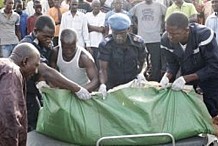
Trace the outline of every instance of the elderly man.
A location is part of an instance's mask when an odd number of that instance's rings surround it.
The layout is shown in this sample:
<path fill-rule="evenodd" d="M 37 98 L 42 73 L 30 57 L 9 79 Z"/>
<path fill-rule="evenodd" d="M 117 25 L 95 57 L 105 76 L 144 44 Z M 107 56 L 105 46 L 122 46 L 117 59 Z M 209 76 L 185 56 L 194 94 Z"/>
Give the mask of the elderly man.
<path fill-rule="evenodd" d="M 27 43 L 23 43 L 16 46 L 13 51 L 9 58 L 4 58 L 6 59 L 1 58 L 0 61 L 0 101 L 0 146 L 26 146 L 27 132 L 26 101 L 25 102 L 26 89 L 25 80 L 33 74 L 38 71 L 38 69 L 40 62 L 40 55 L 38 51 L 32 44 Z"/>
<path fill-rule="evenodd" d="M 160 83 L 163 88 L 167 87 L 169 82 L 175 78 L 180 68 L 181 76 L 174 81 L 172 85 L 172 89 L 177 91 L 183 89 L 185 84 L 199 85 L 203 92 L 203 99 L 207 107 L 210 114 L 213 118 L 214 123 L 218 125 L 218 78 L 217 74 L 218 70 L 218 47 L 215 39 L 215 35 L 213 31 L 204 26 L 200 25 L 194 23 L 189 25 L 188 18 L 184 14 L 180 13 L 174 13 L 170 15 L 166 22 L 166 32 L 163 36 L 161 42 L 161 46 L 164 52 L 167 62 L 167 71 L 163 77 Z"/>
<path fill-rule="evenodd" d="M 141 74 L 139 75 L 142 69 L 146 55 L 146 51 L 143 39 L 139 36 L 129 33 L 129 29 L 131 22 L 128 16 L 120 13 L 116 13 L 109 18 L 108 22 L 112 30 L 112 34 L 107 36 L 99 45 L 99 68 L 100 66 L 99 75 L 101 84 L 99 90 L 105 97 L 106 93 L 106 89 L 110 89 L 118 85 L 127 83 L 137 77 L 144 80 L 144 76 Z"/>

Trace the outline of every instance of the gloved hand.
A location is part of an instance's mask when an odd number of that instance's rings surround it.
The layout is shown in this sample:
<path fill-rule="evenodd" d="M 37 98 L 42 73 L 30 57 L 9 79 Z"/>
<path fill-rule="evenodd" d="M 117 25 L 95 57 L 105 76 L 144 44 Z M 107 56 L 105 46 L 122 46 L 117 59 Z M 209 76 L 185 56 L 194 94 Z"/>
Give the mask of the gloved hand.
<path fill-rule="evenodd" d="M 104 100 L 107 94 L 106 84 L 105 86 L 105 84 L 101 84 L 98 91 L 99 92 L 102 94 L 103 98 Z"/>
<path fill-rule="evenodd" d="M 82 87 L 80 87 L 82 88 L 78 91 L 74 93 L 78 96 L 79 99 L 86 100 L 91 98 L 91 93 L 90 95 L 89 91 Z"/>
<path fill-rule="evenodd" d="M 169 80 L 167 76 L 166 77 L 166 73 L 165 73 L 160 82 L 161 87 L 163 88 L 167 88 L 169 85 Z"/>
<path fill-rule="evenodd" d="M 172 87 L 172 89 L 176 91 L 182 90 L 184 87 L 186 82 L 183 76 L 182 76 L 178 78 L 173 82 Z"/>
<path fill-rule="evenodd" d="M 37 83 L 36 86 L 40 93 L 42 93 L 41 90 L 43 87 L 49 87 L 48 83 L 47 85 L 45 81 L 41 81 Z"/>
<path fill-rule="evenodd" d="M 143 74 L 138 74 L 137 77 L 137 81 L 136 79 L 137 86 L 142 87 L 140 86 L 144 86 L 147 82 L 147 81 Z"/>

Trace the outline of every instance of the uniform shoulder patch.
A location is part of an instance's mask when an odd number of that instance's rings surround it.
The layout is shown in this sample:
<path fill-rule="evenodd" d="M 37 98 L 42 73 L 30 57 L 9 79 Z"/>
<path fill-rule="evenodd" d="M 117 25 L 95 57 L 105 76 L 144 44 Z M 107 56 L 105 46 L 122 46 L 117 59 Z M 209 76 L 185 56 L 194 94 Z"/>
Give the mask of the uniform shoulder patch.
<path fill-rule="evenodd" d="M 107 36 L 103 39 L 107 42 L 111 40 L 112 39 L 112 35 L 109 35 Z"/>
<path fill-rule="evenodd" d="M 138 35 L 134 35 L 133 37 L 133 41 L 138 42 L 144 42 L 143 38 L 142 37 Z"/>

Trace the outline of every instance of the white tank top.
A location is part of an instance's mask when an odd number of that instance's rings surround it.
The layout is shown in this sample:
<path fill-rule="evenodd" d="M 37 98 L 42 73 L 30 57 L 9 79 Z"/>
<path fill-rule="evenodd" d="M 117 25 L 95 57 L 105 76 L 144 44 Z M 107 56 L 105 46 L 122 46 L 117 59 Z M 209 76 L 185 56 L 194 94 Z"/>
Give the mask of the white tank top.
<path fill-rule="evenodd" d="M 60 73 L 64 75 L 66 77 L 72 81 L 73 81 L 82 86 L 89 82 L 88 76 L 87 76 L 85 68 L 80 68 L 79 65 L 79 60 L 81 52 L 84 52 L 86 54 L 88 53 L 84 48 L 77 46 L 77 50 L 75 55 L 71 61 L 67 62 L 63 59 L 62 53 L 62 49 L 61 45 L 60 45 L 58 53 L 57 66 L 59 69 Z"/>

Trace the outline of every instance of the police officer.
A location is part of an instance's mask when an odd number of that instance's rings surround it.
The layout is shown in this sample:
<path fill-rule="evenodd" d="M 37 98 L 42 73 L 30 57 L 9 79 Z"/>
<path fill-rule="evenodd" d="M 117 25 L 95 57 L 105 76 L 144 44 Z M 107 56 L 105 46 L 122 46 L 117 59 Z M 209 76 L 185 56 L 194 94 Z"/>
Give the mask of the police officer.
<path fill-rule="evenodd" d="M 169 16 L 166 22 L 166 33 L 162 35 L 161 45 L 162 49 L 167 61 L 167 71 L 163 77 L 160 83 L 162 87 L 167 87 L 170 80 L 176 77 L 177 72 L 180 68 L 181 76 L 176 79 L 173 83 L 171 88 L 177 91 L 182 90 L 185 84 L 199 85 L 203 92 L 203 98 L 206 105 L 210 114 L 213 118 L 213 122 L 218 125 L 218 78 L 217 74 L 218 70 L 218 47 L 215 38 L 214 32 L 208 28 L 204 26 L 194 23 L 189 25 L 188 19 L 184 14 L 180 13 L 174 13 Z"/>
<path fill-rule="evenodd" d="M 118 85 L 127 83 L 137 77 L 140 80 L 145 80 L 144 76 L 140 73 L 142 69 L 144 62 L 146 54 L 146 50 L 143 39 L 139 36 L 133 34 L 129 32 L 129 28 L 131 24 L 131 21 L 127 15 L 120 13 L 116 13 L 111 16 L 108 21 L 109 25 L 112 30 L 112 34 L 108 35 L 99 45 L 99 53 L 98 57 L 99 61 L 99 78 L 101 84 L 99 90 L 105 97 L 106 93 L 106 90 L 114 87 Z"/>

